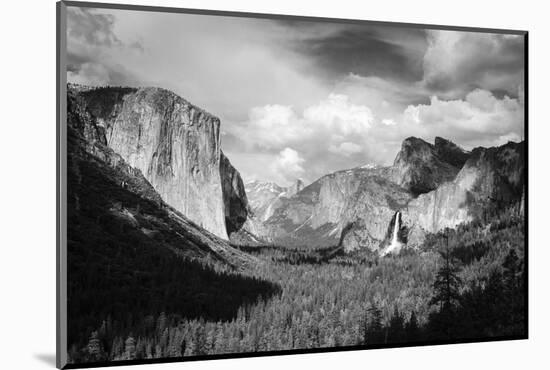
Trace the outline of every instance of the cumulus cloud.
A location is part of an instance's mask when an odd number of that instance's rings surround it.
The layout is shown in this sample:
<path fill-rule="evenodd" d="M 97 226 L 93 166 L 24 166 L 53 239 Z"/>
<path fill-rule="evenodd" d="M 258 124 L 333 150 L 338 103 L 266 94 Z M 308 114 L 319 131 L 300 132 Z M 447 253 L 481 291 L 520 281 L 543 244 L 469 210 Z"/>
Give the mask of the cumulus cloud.
<path fill-rule="evenodd" d="M 278 148 L 287 144 L 298 141 L 305 135 L 307 135 L 307 128 L 302 125 L 297 124 L 299 120 L 291 106 L 275 105 L 267 105 L 262 107 L 255 107 L 250 110 L 249 119 L 244 128 L 247 132 L 242 132 L 242 137 L 249 137 L 253 145 L 267 149 Z"/>
<path fill-rule="evenodd" d="M 403 123 L 418 136 L 436 135 L 450 138 L 470 148 L 479 145 L 503 144 L 510 139 L 517 139 L 522 135 L 524 124 L 524 106 L 520 100 L 506 96 L 500 99 L 496 97 L 488 90 L 477 89 L 467 94 L 464 99 L 448 100 L 443 100 L 433 95 L 429 104 L 412 105 L 406 108 L 403 114 Z"/>
<path fill-rule="evenodd" d="M 293 106 L 269 105 L 251 108 L 249 114 L 248 120 L 234 124 L 227 128 L 230 137 L 238 137 L 241 142 L 241 149 L 250 152 L 278 153 L 289 148 L 300 151 L 308 165 L 304 177 L 313 181 L 318 177 L 328 172 L 335 166 L 339 167 L 354 164 L 362 164 L 366 159 L 368 149 L 364 142 L 375 121 L 374 113 L 366 106 L 352 103 L 346 95 L 338 94 L 329 94 L 326 98 L 310 106 L 305 107 L 300 113 Z M 278 176 L 274 172 L 270 178 Z M 279 167 L 270 167 L 274 169 Z"/>
<path fill-rule="evenodd" d="M 476 88 L 461 99 L 444 99 L 434 95 L 425 103 L 408 105 L 396 111 L 392 118 L 376 116 L 368 106 L 351 103 L 347 96 L 333 93 L 318 103 L 304 109 L 301 114 L 290 106 L 270 105 L 252 108 L 247 121 L 228 128 L 232 136 L 239 137 L 239 148 L 249 153 L 255 152 L 270 153 L 264 160 L 280 163 L 279 152 L 287 148 L 300 148 L 300 167 L 305 171 L 300 175 L 310 182 L 327 173 L 368 163 L 387 165 L 392 163 L 404 138 L 414 136 L 430 141 L 436 136 L 446 137 L 469 150 L 477 146 L 493 146 L 521 140 L 524 126 L 524 107 L 521 98 L 498 97 L 490 91 Z M 284 167 L 277 165 L 256 173 L 255 177 L 276 181 L 280 177 L 277 171 Z M 280 181 L 291 181 L 287 172 Z"/>
<path fill-rule="evenodd" d="M 328 98 L 317 105 L 305 109 L 303 114 L 304 120 L 317 126 L 322 125 L 324 129 L 330 130 L 342 135 L 361 134 L 370 127 L 373 119 L 373 115 L 369 108 L 365 106 L 350 104 L 348 96 L 337 94 L 330 94 Z"/>
<path fill-rule="evenodd" d="M 305 161 L 300 155 L 297 151 L 291 148 L 287 147 L 279 153 L 275 160 L 271 165 L 272 171 L 274 175 L 279 177 L 281 181 L 278 182 L 284 184 L 294 181 L 302 175 L 305 171 L 302 165 Z"/>
<path fill-rule="evenodd" d="M 324 141 L 328 144 L 334 141 L 344 142 L 346 138 L 364 135 L 371 127 L 374 117 L 369 108 L 365 106 L 350 103 L 347 95 L 331 94 L 327 98 L 314 105 L 305 108 L 301 114 L 297 114 L 292 106 L 272 105 L 251 108 L 249 115 L 249 119 L 233 130 L 242 137 L 246 137 L 250 145 L 266 149 L 279 149 L 290 144 L 296 144 L 303 145 L 311 141 Z"/>
<path fill-rule="evenodd" d="M 369 163 L 391 164 L 404 138 L 415 135 L 431 142 L 435 136 L 445 137 L 465 147 L 498 145 L 509 140 L 522 140 L 524 127 L 523 40 L 522 36 L 342 24 L 286 21 L 232 17 L 90 9 L 68 7 L 67 74 L 69 81 L 94 85 L 160 86 L 171 90 L 222 119 L 222 148 L 245 179 L 275 181 L 286 186 L 298 176 L 310 181 L 328 173 Z"/>

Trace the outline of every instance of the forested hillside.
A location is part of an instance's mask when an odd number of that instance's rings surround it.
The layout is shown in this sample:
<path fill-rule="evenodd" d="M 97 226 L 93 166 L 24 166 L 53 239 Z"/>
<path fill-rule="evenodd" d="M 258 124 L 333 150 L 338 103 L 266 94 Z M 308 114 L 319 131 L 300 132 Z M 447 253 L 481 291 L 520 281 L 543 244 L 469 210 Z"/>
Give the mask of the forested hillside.
<path fill-rule="evenodd" d="M 261 261 L 232 247 L 226 242 L 201 228 L 164 202 L 140 171 L 130 166 L 119 156 L 104 145 L 105 139 L 93 116 L 78 103 L 79 96 L 69 95 L 68 139 L 67 248 L 67 306 L 69 357 L 72 362 L 89 362 L 109 359 L 105 352 L 115 345 L 114 338 L 130 334 L 146 337 L 151 333 L 150 324 L 161 312 L 165 312 L 173 323 L 184 317 L 188 319 L 229 320 L 236 316 L 240 307 L 281 292 L 276 284 L 252 276 L 248 271 L 251 266 L 262 265 Z"/>
<path fill-rule="evenodd" d="M 299 349 L 341 346 L 376 346 L 409 342 L 428 342 L 494 337 L 521 337 L 525 335 L 524 306 L 524 287 L 523 218 L 518 215 L 517 208 L 511 208 L 485 222 L 475 222 L 455 230 L 449 229 L 429 237 L 421 251 L 405 249 L 399 255 L 383 257 L 368 253 L 344 254 L 336 248 L 309 251 L 270 247 L 243 248 L 265 262 L 257 267 L 253 274 L 258 279 L 271 282 L 280 288 L 279 294 L 243 304 L 233 316 L 214 319 L 205 312 L 196 316 L 152 312 L 145 320 L 140 331 L 125 331 L 111 321 L 100 322 L 90 334 L 89 342 L 78 355 L 117 360 L 188 356 L 210 354 Z"/>

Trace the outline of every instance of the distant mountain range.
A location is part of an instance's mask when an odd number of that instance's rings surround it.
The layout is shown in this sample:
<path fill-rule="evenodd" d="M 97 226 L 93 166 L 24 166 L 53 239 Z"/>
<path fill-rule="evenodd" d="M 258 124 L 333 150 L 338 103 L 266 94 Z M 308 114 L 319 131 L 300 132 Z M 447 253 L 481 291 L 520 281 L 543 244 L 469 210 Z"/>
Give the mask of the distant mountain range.
<path fill-rule="evenodd" d="M 172 248 L 200 250 L 203 255 L 214 252 L 232 264 L 251 260 L 228 243 L 252 245 L 272 244 L 309 248 L 340 245 L 345 251 L 362 249 L 384 254 L 390 245 L 415 247 L 421 245 L 426 234 L 471 221 L 484 211 L 521 204 L 524 192 L 524 144 L 511 142 L 500 147 L 475 149 L 470 152 L 445 139 L 437 137 L 433 144 L 415 137 L 405 138 L 392 166 L 383 167 L 367 165 L 328 174 L 306 186 L 301 180 L 286 188 L 273 183 L 255 181 L 244 185 L 239 172 L 221 150 L 219 119 L 167 90 L 156 88 L 122 88 L 114 87 L 92 88 L 68 84 L 69 129 L 76 141 L 69 154 L 78 160 L 74 163 L 91 162 L 100 167 L 99 173 L 121 172 L 113 176 L 127 184 L 140 183 L 140 188 L 122 185 L 125 191 L 131 191 L 140 197 L 154 197 L 160 214 L 179 225 L 167 228 L 173 232 L 178 228 L 197 236 L 197 243 L 186 237 L 179 242 L 170 238 Z M 147 237 L 161 231 L 156 229 L 155 223 L 141 224 L 132 207 L 112 207 L 119 216 L 136 220 L 129 222 Z M 119 204 L 114 193 L 112 204 Z"/>
<path fill-rule="evenodd" d="M 401 244 L 413 247 L 421 245 L 427 233 L 433 233 L 448 227 L 453 228 L 462 223 L 471 221 L 485 209 L 510 206 L 522 201 L 524 189 L 524 144 L 511 142 L 500 147 L 490 148 L 477 148 L 469 153 L 450 141 L 439 137 L 431 144 L 419 138 L 406 138 L 392 166 L 384 167 L 367 165 L 326 175 L 306 187 L 294 196 L 277 199 L 277 205 L 263 221 L 266 232 L 265 238 L 276 244 L 306 247 L 319 247 L 339 244 L 348 251 L 366 248 L 381 253 L 389 244 L 397 212 L 399 212 L 399 236 Z M 255 192 L 247 192 L 251 204 L 268 204 L 257 198 Z M 256 183 L 255 188 L 266 186 Z M 270 184 L 271 188 L 277 188 L 277 184 Z"/>
<path fill-rule="evenodd" d="M 245 188 L 251 210 L 257 219 L 263 222 L 270 218 L 274 212 L 282 203 L 281 199 L 292 197 L 304 188 L 303 180 L 297 179 L 291 186 L 285 187 L 280 186 L 272 182 L 265 182 L 255 181 L 245 184 Z"/>

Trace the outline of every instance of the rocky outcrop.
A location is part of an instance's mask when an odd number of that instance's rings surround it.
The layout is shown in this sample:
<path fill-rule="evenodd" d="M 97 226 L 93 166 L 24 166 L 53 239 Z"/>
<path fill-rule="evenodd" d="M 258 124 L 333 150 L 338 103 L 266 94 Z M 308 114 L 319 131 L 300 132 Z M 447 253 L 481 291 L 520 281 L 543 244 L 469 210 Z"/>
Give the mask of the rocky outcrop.
<path fill-rule="evenodd" d="M 376 250 L 384 238 L 388 224 L 397 210 L 405 206 L 411 196 L 409 192 L 386 178 L 386 169 L 368 169 L 359 168 L 351 170 L 341 171 L 323 177 L 305 188 L 297 194 L 284 200 L 282 204 L 267 221 L 266 225 L 274 242 L 286 245 L 297 245 L 315 247 L 341 244 L 350 250 L 360 246 Z M 348 232 L 341 238 L 344 229 Z"/>
<path fill-rule="evenodd" d="M 70 125 L 69 127 L 83 137 L 87 145 L 92 145 L 97 143 L 103 145 L 107 145 L 106 138 L 106 133 L 103 125 L 98 124 L 97 119 L 90 111 L 88 108 L 88 100 L 83 96 L 82 92 L 88 91 L 85 86 L 77 85 L 69 85 L 67 92 L 67 120 Z"/>
<path fill-rule="evenodd" d="M 69 234 L 69 245 L 72 237 L 85 240 L 93 245 L 87 235 L 78 235 L 77 231 L 83 228 L 93 229 L 100 241 L 109 240 L 109 247 L 116 246 L 119 239 L 129 237 L 139 245 L 150 243 L 159 248 L 165 248 L 174 253 L 174 258 L 181 256 L 192 259 L 199 259 L 208 264 L 217 261 L 239 270 L 247 269 L 260 263 L 257 259 L 230 246 L 228 242 L 207 231 L 166 203 L 140 170 L 128 164 L 123 157 L 107 146 L 105 137 L 101 137 L 102 130 L 97 118 L 87 108 L 78 90 L 68 88 L 67 133 L 68 211 L 73 235 Z"/>
<path fill-rule="evenodd" d="M 283 196 L 287 197 L 291 197 L 299 192 L 304 188 L 304 184 L 303 180 L 299 179 L 297 179 L 293 184 L 286 188 L 285 189 Z"/>
<path fill-rule="evenodd" d="M 492 207 L 498 209 L 517 202 L 519 207 L 523 192 L 524 166 L 523 144 L 510 143 L 498 148 L 476 148 L 470 154 L 448 140 L 436 138 L 434 146 L 418 138 L 407 138 L 392 167 L 363 166 L 324 176 L 291 197 L 277 197 L 273 211 L 263 224 L 264 231 L 274 243 L 283 245 L 316 247 L 338 245 L 348 252 L 360 249 L 391 253 L 400 250 L 402 246 L 420 246 L 428 233 L 436 232 L 447 227 L 453 228 L 462 223 L 471 221 Z M 396 219 L 399 213 L 398 239 L 392 243 Z"/>
<path fill-rule="evenodd" d="M 248 203 L 244 185 L 241 177 L 239 173 L 232 165 L 227 157 L 222 152 L 220 162 L 220 172 L 222 184 L 222 191 L 224 206 L 225 222 L 228 235 L 240 231 L 247 220 L 249 212 L 248 209 Z"/>
<path fill-rule="evenodd" d="M 435 153 L 443 162 L 448 163 L 460 170 L 469 157 L 470 153 L 461 148 L 454 143 L 446 139 L 439 137 L 435 137 L 434 144 Z"/>
<path fill-rule="evenodd" d="M 479 200 L 483 199 L 501 203 L 510 203 L 520 200 L 524 190 L 525 172 L 525 146 L 524 142 L 517 143 L 513 142 L 509 142 L 499 147 L 484 148 L 480 147 L 473 150 L 470 157 L 464 166 L 463 170 L 457 177 L 457 182 L 462 183 L 472 184 L 473 192 Z M 475 179 L 471 174 L 476 174 Z"/>
<path fill-rule="evenodd" d="M 139 169 L 165 201 L 197 224 L 220 237 L 228 239 L 228 232 L 236 231 L 246 217 L 247 203 L 240 176 L 223 154 L 220 147 L 220 120 L 170 91 L 157 88 L 140 88 L 142 89 L 108 87 L 95 89 L 74 89 L 82 101 L 82 106 L 96 119 L 98 129 L 105 135 L 107 145 L 133 167 Z"/>
<path fill-rule="evenodd" d="M 512 205 L 521 201 L 524 187 L 524 143 L 516 143 L 511 142 L 499 147 L 474 149 L 461 170 L 453 181 L 444 184 L 435 190 L 419 196 L 408 204 L 403 217 L 404 221 L 414 234 L 409 243 L 413 245 L 422 243 L 422 233 L 439 231 L 447 227 L 453 228 L 462 223 L 468 222 L 488 211 L 492 208 L 501 209 Z"/>
<path fill-rule="evenodd" d="M 430 144 L 423 140 L 415 137 L 411 137 L 404 140 L 400 151 L 397 155 L 392 167 L 391 176 L 393 181 L 409 190 L 415 194 L 422 194 L 433 190 L 442 184 L 453 180 L 468 157 L 468 153 L 463 150 L 451 142 L 440 138 L 436 138 L 435 145 Z"/>
<path fill-rule="evenodd" d="M 392 167 L 380 167 L 368 165 L 326 175 L 305 188 L 301 180 L 286 188 L 276 184 L 255 182 L 244 186 L 240 175 L 220 149 L 220 120 L 167 90 L 152 88 L 95 88 L 69 87 L 71 102 L 69 118 L 79 117 L 72 123 L 90 149 L 107 146 L 119 155 L 107 158 L 120 158 L 126 166 L 142 174 L 164 201 L 196 224 L 224 239 L 233 234 L 232 242 L 261 244 L 269 241 L 281 245 L 318 247 L 338 244 L 348 251 L 363 248 L 375 251 L 391 245 L 389 233 L 395 230 L 396 217 L 399 213 L 399 243 L 412 246 L 421 244 L 426 234 L 472 220 L 488 210 L 517 203 L 519 212 L 524 191 L 524 144 L 510 143 L 497 148 L 477 148 L 468 153 L 448 140 L 436 137 L 433 145 L 417 138 L 405 139 Z"/>
<path fill-rule="evenodd" d="M 262 222 L 266 220 L 272 215 L 275 203 L 279 197 L 285 190 L 284 188 L 274 183 L 270 182 L 253 181 L 245 184 L 245 190 L 249 201 L 249 205 L 255 217 Z"/>
<path fill-rule="evenodd" d="M 520 202 L 519 209 L 518 211 L 521 216 L 524 216 L 525 214 L 525 186 L 522 193 L 521 201 Z"/>
<path fill-rule="evenodd" d="M 125 96 L 122 106 L 110 128 L 107 140 L 109 146 L 118 153 L 132 166 L 140 169 L 166 202 L 180 211 L 202 227 L 223 238 L 227 238 L 220 171 L 220 151 L 219 138 L 220 120 L 195 107 L 183 99 L 166 90 L 154 88 L 145 88 Z"/>
<path fill-rule="evenodd" d="M 293 184 L 287 187 L 283 187 L 271 182 L 266 182 L 254 181 L 247 183 L 245 187 L 248 199 L 250 200 L 251 209 L 256 219 L 262 222 L 268 220 L 273 214 L 275 210 L 283 204 L 282 199 L 289 198 L 301 191 L 304 187 L 304 181 L 298 178 Z"/>

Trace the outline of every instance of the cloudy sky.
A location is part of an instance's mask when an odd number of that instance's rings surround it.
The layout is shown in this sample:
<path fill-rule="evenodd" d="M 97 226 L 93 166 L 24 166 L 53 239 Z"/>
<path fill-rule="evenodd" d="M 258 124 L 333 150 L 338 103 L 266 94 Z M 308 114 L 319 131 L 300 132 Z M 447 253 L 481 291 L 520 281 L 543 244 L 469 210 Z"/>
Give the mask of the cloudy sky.
<path fill-rule="evenodd" d="M 416 136 L 432 142 L 436 135 L 445 137 L 469 149 L 478 146 L 492 146 L 523 139 L 524 121 L 523 91 L 524 51 L 523 36 L 417 29 L 367 25 L 270 20 L 229 17 L 78 8 L 68 8 L 68 81 L 92 85 L 158 86 L 169 89 L 220 118 L 222 122 L 222 148 L 247 182 L 254 179 L 287 185 L 298 177 L 310 182 L 327 173 L 366 164 L 391 165 L 404 137 Z"/>

